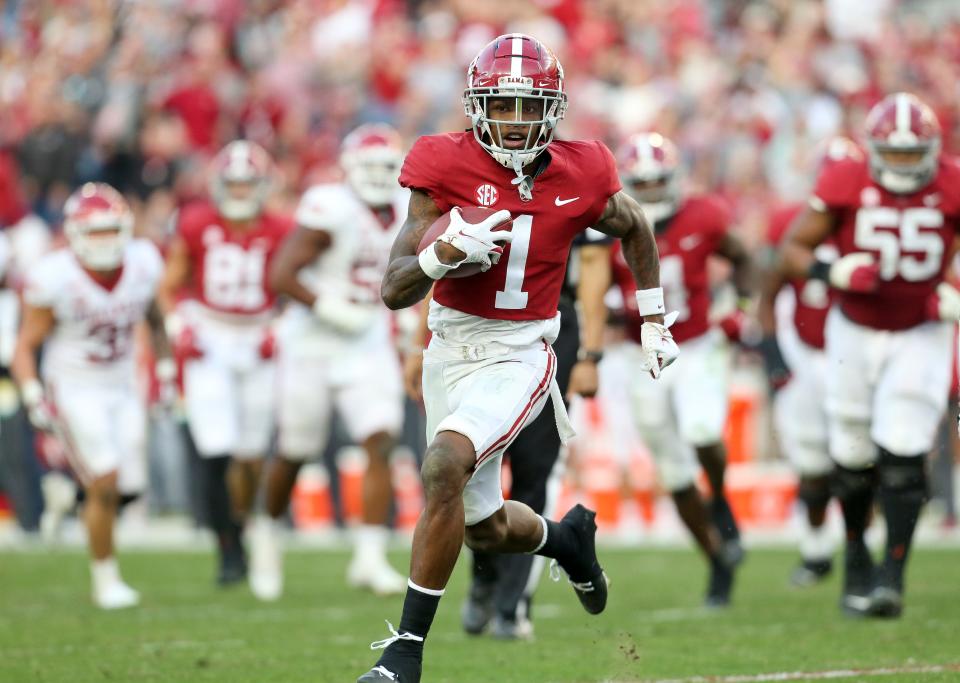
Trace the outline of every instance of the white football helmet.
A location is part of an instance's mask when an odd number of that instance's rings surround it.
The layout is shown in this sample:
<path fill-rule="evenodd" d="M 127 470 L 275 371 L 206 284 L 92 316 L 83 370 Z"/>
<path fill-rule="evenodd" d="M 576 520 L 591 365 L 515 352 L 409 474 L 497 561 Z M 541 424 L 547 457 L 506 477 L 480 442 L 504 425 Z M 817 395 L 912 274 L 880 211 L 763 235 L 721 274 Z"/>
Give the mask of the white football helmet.
<path fill-rule="evenodd" d="M 68 198 L 64 207 L 64 232 L 71 249 L 83 265 L 91 270 L 108 271 L 118 268 L 122 264 L 125 247 L 133 236 L 133 215 L 125 199 L 112 186 L 102 183 L 86 183 Z"/>

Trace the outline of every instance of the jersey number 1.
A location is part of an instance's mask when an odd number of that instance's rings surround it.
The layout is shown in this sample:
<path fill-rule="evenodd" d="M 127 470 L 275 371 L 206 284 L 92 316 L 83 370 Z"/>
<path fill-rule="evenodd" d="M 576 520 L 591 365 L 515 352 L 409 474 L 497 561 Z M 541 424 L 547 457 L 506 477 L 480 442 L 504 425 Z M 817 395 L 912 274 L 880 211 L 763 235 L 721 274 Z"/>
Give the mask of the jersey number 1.
<path fill-rule="evenodd" d="M 522 290 L 526 263 L 528 255 L 532 226 L 532 215 L 521 214 L 514 218 L 512 232 L 513 238 L 511 243 L 504 288 L 496 292 L 495 307 L 499 309 L 520 310 L 526 308 L 528 301 L 528 293 Z"/>

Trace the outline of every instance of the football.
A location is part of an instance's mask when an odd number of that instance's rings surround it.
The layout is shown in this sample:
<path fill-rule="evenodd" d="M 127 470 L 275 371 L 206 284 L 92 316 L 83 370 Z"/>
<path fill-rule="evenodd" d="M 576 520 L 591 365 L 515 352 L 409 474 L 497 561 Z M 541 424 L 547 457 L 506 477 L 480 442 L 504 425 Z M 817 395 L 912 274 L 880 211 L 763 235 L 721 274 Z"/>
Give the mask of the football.
<path fill-rule="evenodd" d="M 423 236 L 417 250 L 418 254 L 435 242 L 445 231 L 449 225 L 450 219 L 449 212 L 440 217 L 434 222 Z M 482 207 L 460 207 L 461 214 L 466 223 L 477 223 L 482 221 L 490 215 L 497 212 L 493 209 Z M 472 276 L 481 272 L 480 264 L 474 263 L 466 263 L 448 272 L 444 277 L 451 278 L 460 278 Z M 497 226 L 495 230 L 511 230 L 513 225 L 512 218 Z"/>

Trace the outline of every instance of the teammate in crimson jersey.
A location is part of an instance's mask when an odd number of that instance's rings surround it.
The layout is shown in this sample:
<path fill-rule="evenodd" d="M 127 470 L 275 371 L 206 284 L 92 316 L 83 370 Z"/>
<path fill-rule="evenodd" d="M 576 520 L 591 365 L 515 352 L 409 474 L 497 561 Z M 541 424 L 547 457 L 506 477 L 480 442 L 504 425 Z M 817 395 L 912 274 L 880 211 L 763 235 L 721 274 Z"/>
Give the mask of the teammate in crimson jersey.
<path fill-rule="evenodd" d="M 791 574 L 791 582 L 798 586 L 808 586 L 823 580 L 831 572 L 834 543 L 824 522 L 830 497 L 830 475 L 834 466 L 829 456 L 827 418 L 824 402 L 827 366 L 824 333 L 826 319 L 832 297 L 830 287 L 821 280 L 785 280 L 775 268 L 765 275 L 758 311 L 764 338 L 760 345 L 774 394 L 773 411 L 775 427 L 782 450 L 799 475 L 799 497 L 806 507 L 806 525 L 800 541 L 801 564 Z M 827 140 L 815 156 L 817 171 L 844 159 L 864 159 L 864 153 L 853 141 L 843 137 Z M 768 232 L 768 244 L 773 251 L 780 245 L 790 225 L 802 211 L 804 204 L 797 202 L 778 207 L 771 213 Z M 837 256 L 835 245 L 829 240 L 817 247 L 818 258 L 831 263 Z"/>
<path fill-rule="evenodd" d="M 54 434 L 62 444 L 72 469 L 85 489 L 84 516 L 90 549 L 93 602 L 102 609 L 118 609 L 138 605 L 140 595 L 122 580 L 114 554 L 113 527 L 121 497 L 134 498 L 146 487 L 146 414 L 137 380 L 134 352 L 134 331 L 149 315 L 164 353 L 162 323 L 152 304 L 163 265 L 159 250 L 148 240 L 133 239 L 133 216 L 124 198 L 109 185 L 89 182 L 73 193 L 64 206 L 64 231 L 70 246 L 45 255 L 28 273 L 24 296 L 23 318 L 11 367 L 34 427 Z M 36 358 L 42 344 L 44 351 L 39 380 Z"/>
<path fill-rule="evenodd" d="M 268 193 L 272 162 L 264 150 L 250 141 L 235 141 L 226 146 L 215 158 L 210 187 L 211 201 L 184 207 L 179 216 L 177 232 L 169 248 L 166 271 L 158 295 L 168 333 L 184 363 L 183 382 L 188 429 L 202 458 L 203 488 L 211 525 L 218 537 L 220 554 L 219 582 L 226 585 L 243 579 L 247 569 L 240 537 L 242 521 L 254 501 L 262 458 L 268 447 L 273 425 L 275 373 L 271 324 L 274 314 L 274 295 L 267 286 L 266 275 L 271 257 L 293 225 L 287 217 L 268 212 L 262 207 Z M 227 465 L 232 468 L 230 494 L 227 488 Z"/>
<path fill-rule="evenodd" d="M 632 411 L 639 432 L 655 458 L 661 483 L 670 493 L 682 519 L 707 557 L 711 570 L 705 603 L 716 608 L 729 604 L 735 566 L 743 557 L 738 528 L 723 490 L 726 459 L 722 438 L 727 412 L 730 353 L 725 329 L 734 337 L 738 336 L 740 312 L 716 327 L 709 318 L 711 301 L 707 262 L 716 255 L 732 263 L 734 284 L 740 297 L 747 297 L 751 263 L 742 242 L 730 232 L 731 213 L 724 200 L 708 195 L 680 196 L 679 155 L 673 143 L 657 133 L 631 135 L 620 152 L 621 179 L 654 222 L 654 231 L 660 259 L 660 276 L 667 308 L 680 314 L 671 330 L 683 353 L 669 375 L 658 383 L 641 371 L 635 372 L 631 383 Z M 626 302 L 628 332 L 635 342 L 641 342 L 642 320 L 633 304 L 636 285 L 621 250 L 613 251 L 613 273 Z M 710 482 L 713 495 L 708 510 L 696 486 L 698 460 Z M 645 363 L 642 347 L 636 346 L 635 364 Z"/>
<path fill-rule="evenodd" d="M 569 424 L 555 380 L 556 362 L 550 346 L 558 331 L 557 306 L 569 250 L 574 237 L 590 226 L 623 239 L 623 249 L 638 281 L 641 312 L 647 319 L 642 341 L 654 376 L 675 358 L 678 351 L 664 323 L 656 247 L 639 205 L 621 191 L 612 154 L 599 142 L 551 142 L 566 107 L 562 69 L 552 52 L 533 37 L 513 33 L 499 37 L 482 49 L 469 68 L 464 103 L 474 131 L 422 137 L 415 143 L 401 170 L 400 183 L 411 190 L 408 218 L 395 243 L 381 290 L 385 302 L 393 310 L 411 306 L 435 288 L 428 321 L 434 337 L 424 354 L 423 389 L 429 444 L 422 469 L 426 503 L 414 536 L 410 579 L 398 632 L 373 646 L 385 649 L 376 666 L 358 681 L 420 682 L 424 641 L 464 540 L 471 549 L 490 552 L 529 552 L 554 558 L 566 572 L 583 606 L 592 614 L 604 610 L 607 597 L 607 580 L 596 558 L 594 513 L 576 505 L 560 522 L 547 521 L 516 501 L 504 502 L 500 488 L 500 459 L 523 425 L 535 418 L 551 395 L 560 433 L 568 433 Z M 427 228 L 452 207 L 479 205 L 498 210 L 479 224 L 466 223 L 455 209 L 446 233 L 417 256 L 417 248 Z M 484 272 L 471 277 L 446 280 L 445 274 L 465 263 L 479 264 Z M 512 233 L 492 230 L 512 216 Z"/>
<path fill-rule="evenodd" d="M 960 294 L 943 280 L 960 220 L 960 168 L 956 160 L 940 153 L 940 127 L 931 108 L 912 95 L 900 92 L 883 99 L 870 111 L 866 123 L 867 159 L 844 159 L 823 168 L 807 207 L 795 222 L 785 240 L 780 263 L 785 278 L 823 279 L 837 290 L 836 301 L 828 316 L 825 331 L 828 369 L 826 387 L 830 454 L 835 462 L 836 492 L 842 506 L 847 532 L 843 609 L 850 614 L 889 617 L 901 614 L 904 570 L 915 525 L 925 498 L 926 482 L 923 456 L 931 450 L 946 405 L 950 379 L 952 325 L 960 316 Z M 863 538 L 876 487 L 888 530 L 884 560 L 876 572 Z M 841 256 L 832 263 L 819 260 L 814 249 L 832 236 Z"/>

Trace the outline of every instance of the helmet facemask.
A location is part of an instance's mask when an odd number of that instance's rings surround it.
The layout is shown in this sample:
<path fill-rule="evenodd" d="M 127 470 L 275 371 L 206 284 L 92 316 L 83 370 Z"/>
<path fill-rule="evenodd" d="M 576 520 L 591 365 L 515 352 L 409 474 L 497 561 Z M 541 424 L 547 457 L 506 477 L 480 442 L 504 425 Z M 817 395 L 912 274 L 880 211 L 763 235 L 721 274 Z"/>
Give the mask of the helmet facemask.
<path fill-rule="evenodd" d="M 680 195 L 678 174 L 674 171 L 667 171 L 658 174 L 640 175 L 635 174 L 625 175 L 622 179 L 624 187 L 628 194 L 639 203 L 648 221 L 653 225 L 657 224 L 671 217 L 676 213 L 679 206 Z"/>
<path fill-rule="evenodd" d="M 939 137 L 927 142 L 907 141 L 903 144 L 886 141 L 867 140 L 871 175 L 876 182 L 889 191 L 895 194 L 908 194 L 918 191 L 930 183 L 936 175 L 941 145 Z M 891 160 L 889 156 L 899 156 L 901 160 Z"/>
<path fill-rule="evenodd" d="M 463 100 L 465 112 L 470 119 L 475 139 L 498 163 L 515 171 L 518 177 L 512 182 L 517 185 L 522 199 L 528 202 L 532 197 L 532 177 L 523 170 L 540 155 L 552 141 L 559 121 L 564 117 L 567 103 L 565 92 L 555 89 L 533 89 L 534 78 L 520 76 L 506 76 L 499 78 L 499 87 L 468 87 L 464 92 Z M 513 101 L 512 115 L 504 111 L 495 116 L 491 115 L 491 105 L 498 109 L 502 108 L 505 101 Z M 506 146 L 504 141 L 516 141 L 516 146 Z"/>
<path fill-rule="evenodd" d="M 379 207 L 391 205 L 397 195 L 399 174 L 402 163 L 402 153 L 397 149 L 379 144 L 346 152 L 341 157 L 341 164 L 345 171 L 348 183 L 359 198 L 368 206 Z"/>
<path fill-rule="evenodd" d="M 125 248 L 132 237 L 132 217 L 128 215 L 119 216 L 112 212 L 100 212 L 85 217 L 81 220 L 67 220 L 64 226 L 64 232 L 72 250 L 84 266 L 94 271 L 109 271 L 117 269 L 122 265 Z"/>

